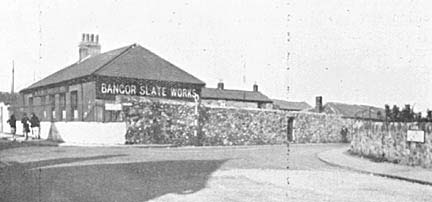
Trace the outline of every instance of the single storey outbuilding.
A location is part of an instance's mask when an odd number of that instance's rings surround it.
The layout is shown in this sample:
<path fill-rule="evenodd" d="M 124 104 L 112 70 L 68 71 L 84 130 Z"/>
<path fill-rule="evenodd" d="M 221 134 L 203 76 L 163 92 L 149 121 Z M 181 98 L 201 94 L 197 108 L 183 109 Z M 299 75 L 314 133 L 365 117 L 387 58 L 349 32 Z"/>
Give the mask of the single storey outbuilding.
<path fill-rule="evenodd" d="M 201 89 L 206 85 L 202 81 L 136 43 L 100 54 L 99 36 L 91 34 L 83 34 L 81 43 L 79 45 L 79 60 L 75 63 L 56 72 L 20 91 L 20 101 L 21 107 L 20 111 L 36 113 L 43 121 L 99 121 L 103 122 L 122 121 L 120 110 L 121 105 L 120 96 L 143 96 L 152 99 L 172 99 L 187 102 L 194 101 L 194 96 L 201 96 Z"/>

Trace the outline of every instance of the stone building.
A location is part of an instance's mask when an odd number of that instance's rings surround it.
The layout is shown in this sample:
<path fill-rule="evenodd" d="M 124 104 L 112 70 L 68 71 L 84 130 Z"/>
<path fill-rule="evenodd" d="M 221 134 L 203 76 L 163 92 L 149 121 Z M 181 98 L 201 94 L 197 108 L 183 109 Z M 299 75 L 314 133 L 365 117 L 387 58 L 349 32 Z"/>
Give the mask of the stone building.
<path fill-rule="evenodd" d="M 307 110 L 311 108 L 312 108 L 309 104 L 303 101 L 303 102 L 286 101 L 286 100 L 273 99 L 273 108 L 276 109 L 286 111 L 300 111 Z"/>
<path fill-rule="evenodd" d="M 120 112 L 122 107 L 121 96 L 142 96 L 151 99 L 163 99 L 190 102 L 194 100 L 194 96 L 201 94 L 201 88 L 205 86 L 205 83 L 188 73 L 141 46 L 134 44 L 102 53 L 98 35 L 83 34 L 81 43 L 79 45 L 79 61 L 56 72 L 20 91 L 20 112 L 35 112 L 42 120 L 65 121 L 96 121 L 100 122 L 121 121 L 122 117 Z"/>
<path fill-rule="evenodd" d="M 308 110 L 314 112 L 340 115 L 345 118 L 360 119 L 369 119 L 378 121 L 381 120 L 381 121 L 385 119 L 385 110 L 382 108 L 367 105 L 351 104 L 335 102 L 328 102 L 323 105 L 322 98 L 321 96 L 316 96 L 316 103 L 315 108 Z"/>
<path fill-rule="evenodd" d="M 237 90 L 231 90 L 223 88 L 225 83 L 219 82 L 216 88 L 203 88 L 201 94 L 202 101 L 201 101 L 204 105 L 221 106 L 244 108 L 259 108 L 272 109 L 272 100 L 265 95 L 258 91 L 258 85 L 256 84 L 253 85 L 253 91 Z"/>

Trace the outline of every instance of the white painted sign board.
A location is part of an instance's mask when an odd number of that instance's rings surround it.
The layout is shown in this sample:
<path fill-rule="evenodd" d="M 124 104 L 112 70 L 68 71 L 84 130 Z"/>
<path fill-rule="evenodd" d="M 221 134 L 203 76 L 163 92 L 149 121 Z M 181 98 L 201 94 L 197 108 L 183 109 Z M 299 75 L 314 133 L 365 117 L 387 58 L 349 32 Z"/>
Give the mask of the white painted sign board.
<path fill-rule="evenodd" d="M 407 135 L 407 141 L 410 142 L 417 142 L 424 143 L 425 139 L 425 135 L 423 130 L 408 130 Z"/>
<path fill-rule="evenodd" d="M 117 104 L 105 103 L 105 110 L 116 111 L 118 111 L 122 110 L 122 106 L 121 104 Z"/>

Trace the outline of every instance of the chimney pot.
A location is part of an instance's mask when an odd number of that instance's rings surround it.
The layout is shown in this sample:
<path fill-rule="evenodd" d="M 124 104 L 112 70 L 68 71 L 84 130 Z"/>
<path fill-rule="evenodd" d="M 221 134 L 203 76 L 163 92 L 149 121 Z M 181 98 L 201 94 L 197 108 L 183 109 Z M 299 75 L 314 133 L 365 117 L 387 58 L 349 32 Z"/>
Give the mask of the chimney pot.
<path fill-rule="evenodd" d="M 83 34 L 82 37 L 83 37 L 83 41 L 79 44 L 79 61 L 81 61 L 85 58 L 90 57 L 95 55 L 100 54 L 101 48 L 100 44 L 98 43 L 99 37 L 98 35 L 92 34 Z"/>
<path fill-rule="evenodd" d="M 253 86 L 253 90 L 254 92 L 258 92 L 258 85 L 255 83 Z"/>
<path fill-rule="evenodd" d="M 220 81 L 217 85 L 217 89 L 222 90 L 224 90 L 224 83 Z"/>
<path fill-rule="evenodd" d="M 82 42 L 84 42 L 85 38 L 85 34 L 83 32 L 82 37 Z"/>
<path fill-rule="evenodd" d="M 316 105 L 315 107 L 317 112 L 320 113 L 323 111 L 322 98 L 322 96 L 317 96 L 316 99 Z"/>

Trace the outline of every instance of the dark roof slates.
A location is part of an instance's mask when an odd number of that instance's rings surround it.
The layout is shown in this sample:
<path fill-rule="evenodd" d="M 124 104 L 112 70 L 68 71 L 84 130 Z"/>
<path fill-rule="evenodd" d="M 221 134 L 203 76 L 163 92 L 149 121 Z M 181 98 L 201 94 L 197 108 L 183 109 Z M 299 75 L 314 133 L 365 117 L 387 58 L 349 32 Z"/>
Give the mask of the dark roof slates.
<path fill-rule="evenodd" d="M 113 76 L 130 78 L 143 79 L 154 80 L 171 81 L 176 82 L 197 84 L 202 85 L 206 84 L 192 75 L 179 68 L 157 55 L 146 49 L 141 46 L 137 45 L 125 54 L 113 61 L 111 63 L 96 71 L 95 74 L 103 76 Z M 128 71 L 125 71 L 126 67 Z"/>
<path fill-rule="evenodd" d="M 103 53 L 97 55 L 86 59 L 80 62 L 75 63 L 60 70 L 50 75 L 22 90 L 23 91 L 55 84 L 82 77 L 93 75 L 110 76 L 131 78 L 153 80 L 160 80 L 205 85 L 205 83 L 188 73 L 165 60 L 157 55 L 138 45 L 134 44 Z"/>
<path fill-rule="evenodd" d="M 379 112 L 383 115 L 384 115 L 384 110 L 385 109 L 372 106 L 364 105 L 349 104 L 333 102 L 329 102 L 324 105 L 324 111 L 327 113 L 341 114 L 342 116 L 354 118 L 368 118 L 369 116 L 369 109 L 371 118 L 380 118 L 376 116 L 378 111 Z"/>
<path fill-rule="evenodd" d="M 128 46 L 113 50 L 103 53 L 73 64 L 56 72 L 33 84 L 25 89 L 30 89 L 45 86 L 52 84 L 58 83 L 80 77 L 89 75 L 108 62 L 113 59 L 128 48 L 130 47 Z"/>
<path fill-rule="evenodd" d="M 277 107 L 281 109 L 290 110 L 303 110 L 312 108 L 309 104 L 303 101 L 303 102 L 286 101 L 286 100 L 273 99 L 273 104 Z"/>
<path fill-rule="evenodd" d="M 202 88 L 201 97 L 204 99 L 209 99 L 230 100 L 244 101 L 257 102 L 265 102 L 270 103 L 273 101 L 260 92 L 251 91 L 235 90 L 225 90 L 227 89 L 222 90 L 215 88 Z"/>

